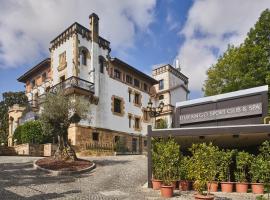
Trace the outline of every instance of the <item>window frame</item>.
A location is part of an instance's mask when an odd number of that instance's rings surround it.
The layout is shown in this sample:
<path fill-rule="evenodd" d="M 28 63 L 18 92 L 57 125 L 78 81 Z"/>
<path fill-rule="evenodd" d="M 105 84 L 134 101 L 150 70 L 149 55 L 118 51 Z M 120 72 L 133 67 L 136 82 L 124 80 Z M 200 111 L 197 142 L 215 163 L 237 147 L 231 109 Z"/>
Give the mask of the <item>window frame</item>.
<path fill-rule="evenodd" d="M 159 80 L 159 90 L 163 90 L 164 88 L 164 79 L 160 79 L 162 80 Z"/>
<path fill-rule="evenodd" d="M 140 88 L 140 80 L 136 78 L 134 78 L 133 81 L 135 87 Z M 137 81 L 138 85 L 136 85 L 136 81 Z"/>
<path fill-rule="evenodd" d="M 114 78 L 120 80 L 121 80 L 121 71 L 120 70 L 115 68 L 114 71 Z"/>
<path fill-rule="evenodd" d="M 99 132 L 92 132 L 92 141 L 97 142 L 99 142 Z"/>
<path fill-rule="evenodd" d="M 128 74 L 126 74 L 126 83 L 127 83 L 132 85 L 133 81 L 133 77 Z"/>

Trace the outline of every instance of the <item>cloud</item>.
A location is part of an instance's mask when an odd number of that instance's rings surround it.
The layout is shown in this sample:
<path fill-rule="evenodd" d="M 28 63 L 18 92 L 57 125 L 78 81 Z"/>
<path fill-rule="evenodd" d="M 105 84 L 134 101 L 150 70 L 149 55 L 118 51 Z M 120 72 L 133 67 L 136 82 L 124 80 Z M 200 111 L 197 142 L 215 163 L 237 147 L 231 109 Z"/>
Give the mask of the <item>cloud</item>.
<path fill-rule="evenodd" d="M 135 36 L 138 31 L 145 31 L 153 20 L 155 4 L 155 0 L 129 0 L 125 1 L 119 0 L 112 1 L 100 0 L 48 0 L 44 1 L 30 0 L 21 1 L 19 0 L 9 0 L 11 1 L 0 0 L 0 68 L 17 67 L 17 66 L 38 60 L 43 56 L 48 54 L 49 42 L 71 24 L 76 21 L 89 28 L 89 21 L 88 16 L 93 12 L 99 15 L 100 21 L 100 31 L 101 35 L 110 41 L 113 49 L 120 52 L 125 50 L 134 46 L 134 40 Z"/>
<path fill-rule="evenodd" d="M 226 49 L 228 44 L 238 45 L 243 42 L 249 29 L 254 26 L 262 11 L 270 7 L 270 0 L 262 0 L 258 1 L 250 0 L 199 0 L 194 2 L 189 11 L 186 22 L 179 34 L 185 38 L 185 41 L 179 49 L 177 58 L 181 61 L 182 70 L 190 79 L 189 85 L 190 89 L 195 92 L 201 91 L 203 83 L 206 78 L 206 70 L 217 61 L 217 57 L 223 53 Z"/>

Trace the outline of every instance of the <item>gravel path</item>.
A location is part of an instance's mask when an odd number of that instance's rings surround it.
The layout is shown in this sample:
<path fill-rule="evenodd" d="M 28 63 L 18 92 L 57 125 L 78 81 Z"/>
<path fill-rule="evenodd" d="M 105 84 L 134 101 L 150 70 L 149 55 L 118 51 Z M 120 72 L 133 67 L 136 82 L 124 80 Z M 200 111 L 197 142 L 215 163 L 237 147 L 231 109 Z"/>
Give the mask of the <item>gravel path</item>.
<path fill-rule="evenodd" d="M 33 170 L 32 164 L 34 160 L 39 159 L 32 157 L 10 157 L 0 156 L 0 200 L 20 200 L 61 199 L 87 200 L 90 199 L 126 199 L 137 200 L 150 199 L 148 200 L 160 199 L 160 195 L 158 191 L 154 191 L 142 186 L 146 183 L 147 171 L 147 159 L 143 156 L 126 156 L 91 158 L 86 158 L 97 163 L 97 168 L 94 170 L 85 174 L 69 176 L 51 176 L 43 172 Z M 223 200 L 254 200 L 255 196 L 251 194 L 227 194 L 217 193 L 216 196 L 220 196 L 215 199 Z M 180 194 L 177 190 L 173 199 L 193 199 L 192 193 L 184 193 Z"/>

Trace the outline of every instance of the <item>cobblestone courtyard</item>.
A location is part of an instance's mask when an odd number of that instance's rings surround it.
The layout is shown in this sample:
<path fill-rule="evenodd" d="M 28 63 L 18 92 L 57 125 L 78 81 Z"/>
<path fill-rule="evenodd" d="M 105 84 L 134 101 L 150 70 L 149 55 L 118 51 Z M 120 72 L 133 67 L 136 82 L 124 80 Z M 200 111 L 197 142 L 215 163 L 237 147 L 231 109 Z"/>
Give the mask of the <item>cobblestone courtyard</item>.
<path fill-rule="evenodd" d="M 160 199 L 160 195 L 159 192 L 148 189 L 142 186 L 146 183 L 147 171 L 147 159 L 143 156 L 122 156 L 114 157 L 86 158 L 93 161 L 97 164 L 97 168 L 90 172 L 85 174 L 69 176 L 61 176 L 57 177 L 48 175 L 43 172 L 33 170 L 32 164 L 34 160 L 39 159 L 32 157 L 10 157 L 0 156 L 0 200 L 19 200 L 62 199 L 75 199 L 79 200 L 84 199 L 132 199 L 136 200 L 145 199 Z M 255 196 L 251 194 L 238 194 L 226 195 L 218 192 L 219 199 L 226 200 L 234 199 L 249 200 L 254 200 Z M 180 194 L 177 191 L 175 199 L 193 199 L 192 194 Z"/>

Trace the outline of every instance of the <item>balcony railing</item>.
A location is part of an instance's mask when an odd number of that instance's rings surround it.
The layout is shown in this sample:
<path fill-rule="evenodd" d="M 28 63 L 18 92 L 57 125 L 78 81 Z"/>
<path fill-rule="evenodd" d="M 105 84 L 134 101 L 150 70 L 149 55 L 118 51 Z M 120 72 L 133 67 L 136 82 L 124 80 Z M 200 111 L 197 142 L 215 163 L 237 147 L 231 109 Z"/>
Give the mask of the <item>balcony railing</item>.
<path fill-rule="evenodd" d="M 50 91 L 55 93 L 56 92 L 61 90 L 72 89 L 77 89 L 84 90 L 88 92 L 94 93 L 94 85 L 93 83 L 82 79 L 74 76 L 71 77 L 57 84 L 50 88 Z"/>

